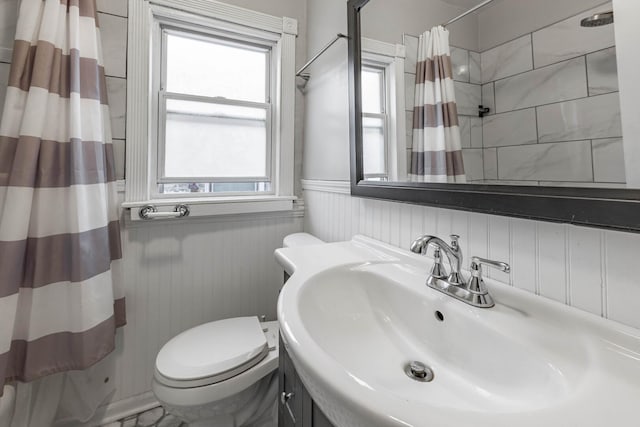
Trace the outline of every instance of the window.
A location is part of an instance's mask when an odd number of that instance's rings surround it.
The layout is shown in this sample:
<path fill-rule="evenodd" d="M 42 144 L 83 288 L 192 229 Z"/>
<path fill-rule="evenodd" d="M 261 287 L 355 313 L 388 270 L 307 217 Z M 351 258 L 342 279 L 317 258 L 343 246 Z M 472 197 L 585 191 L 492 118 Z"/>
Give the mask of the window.
<path fill-rule="evenodd" d="M 293 201 L 293 140 L 295 81 L 294 71 L 296 21 L 289 18 L 277 18 L 215 1 L 197 3 L 187 0 L 175 0 L 168 9 L 162 0 L 134 2 L 129 20 L 132 36 L 129 46 L 129 97 L 134 100 L 128 111 L 126 207 L 138 208 L 148 204 L 169 207 L 177 203 L 195 202 L 190 214 L 240 213 L 291 209 Z"/>
<path fill-rule="evenodd" d="M 363 143 L 364 173 L 365 179 L 388 180 L 387 168 L 387 155 L 388 149 L 387 126 L 385 69 L 381 67 L 369 66 L 365 64 L 362 68 L 362 98 L 363 120 Z"/>
<path fill-rule="evenodd" d="M 363 154 L 364 178 L 368 180 L 389 181 L 400 181 L 406 179 L 407 154 L 405 133 L 407 116 L 405 109 L 404 84 L 404 46 L 390 44 L 366 38 L 362 38 L 362 90 Z"/>
<path fill-rule="evenodd" d="M 162 73 L 159 88 L 158 147 L 158 194 L 243 192 L 256 193 L 271 191 L 272 128 L 271 81 L 271 47 L 236 41 L 179 30 L 164 28 L 162 32 Z"/>

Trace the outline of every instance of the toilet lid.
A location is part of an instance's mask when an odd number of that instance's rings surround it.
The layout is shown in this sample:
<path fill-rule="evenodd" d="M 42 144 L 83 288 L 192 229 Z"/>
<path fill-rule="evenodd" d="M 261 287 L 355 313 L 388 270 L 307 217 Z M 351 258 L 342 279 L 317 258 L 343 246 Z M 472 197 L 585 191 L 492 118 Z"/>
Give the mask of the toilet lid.
<path fill-rule="evenodd" d="M 190 386 L 210 384 L 224 380 L 243 372 L 256 364 L 268 354 L 268 345 L 260 323 L 256 317 L 243 317 L 220 320 L 208 323 L 195 327 L 179 334 L 164 345 L 158 354 L 156 361 L 156 370 L 157 376 L 160 381 L 169 385 L 180 387 L 180 383 L 188 382 Z"/>

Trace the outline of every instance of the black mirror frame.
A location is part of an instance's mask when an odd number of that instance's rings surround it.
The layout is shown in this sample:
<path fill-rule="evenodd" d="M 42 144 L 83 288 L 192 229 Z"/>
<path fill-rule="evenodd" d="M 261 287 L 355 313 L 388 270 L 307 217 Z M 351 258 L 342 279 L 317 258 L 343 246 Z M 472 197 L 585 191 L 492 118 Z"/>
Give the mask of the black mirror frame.
<path fill-rule="evenodd" d="M 348 26 L 348 51 L 351 181 L 351 196 L 372 198 L 498 215 L 626 231 L 640 232 L 640 190 L 620 189 L 509 186 L 505 185 L 443 184 L 365 181 L 363 173 L 361 83 L 361 44 L 360 11 L 370 0 L 349 0 L 347 4 Z"/>

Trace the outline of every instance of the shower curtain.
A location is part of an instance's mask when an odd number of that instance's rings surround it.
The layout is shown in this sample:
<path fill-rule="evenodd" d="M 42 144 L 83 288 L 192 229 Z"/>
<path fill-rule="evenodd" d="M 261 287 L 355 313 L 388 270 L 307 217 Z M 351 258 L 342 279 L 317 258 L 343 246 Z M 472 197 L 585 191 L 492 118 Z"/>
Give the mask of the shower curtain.
<path fill-rule="evenodd" d="M 29 382 L 58 372 L 87 369 L 114 350 L 116 328 L 125 324 L 125 307 L 121 284 L 121 247 L 108 104 L 95 0 L 21 0 L 8 87 L 0 128 L 0 393 L 4 382 Z"/>
<path fill-rule="evenodd" d="M 461 141 L 452 75 L 449 41 L 449 32 L 443 26 L 438 26 L 420 36 L 416 72 L 416 82 L 413 118 L 413 140 L 409 173 L 409 180 L 416 182 L 439 182 L 443 183 L 466 182 L 461 147 Z"/>

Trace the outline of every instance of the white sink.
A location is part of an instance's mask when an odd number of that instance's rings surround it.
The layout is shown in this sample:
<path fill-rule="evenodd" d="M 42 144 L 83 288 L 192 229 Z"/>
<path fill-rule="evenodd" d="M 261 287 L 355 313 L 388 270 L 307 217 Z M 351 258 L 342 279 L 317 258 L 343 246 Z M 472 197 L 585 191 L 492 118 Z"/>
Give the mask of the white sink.
<path fill-rule="evenodd" d="M 354 241 L 278 250 L 275 254 L 292 276 L 283 289 L 278 304 L 278 314 L 285 344 L 305 385 L 316 402 L 336 426 L 510 426 L 639 426 L 636 408 L 640 401 L 640 332 L 487 279 L 489 288 L 496 301 L 494 308 L 474 308 L 424 285 L 431 260 L 363 237 L 355 237 Z M 412 361 L 422 362 L 433 370 L 434 378 L 431 382 L 419 382 L 404 374 L 405 366 Z"/>

